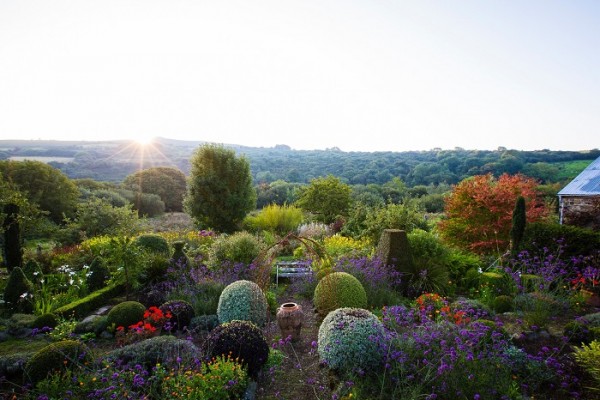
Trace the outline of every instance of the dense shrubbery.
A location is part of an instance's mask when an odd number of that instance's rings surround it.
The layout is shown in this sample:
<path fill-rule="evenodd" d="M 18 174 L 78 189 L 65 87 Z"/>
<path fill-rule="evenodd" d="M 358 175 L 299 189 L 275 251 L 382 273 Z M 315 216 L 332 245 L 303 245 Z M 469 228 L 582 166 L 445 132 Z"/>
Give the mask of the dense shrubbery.
<path fill-rule="evenodd" d="M 114 306 L 109 312 L 107 316 L 109 326 L 114 325 L 115 328 L 123 326 L 126 330 L 130 326 L 142 320 L 146 309 L 144 305 L 136 301 L 125 301 Z"/>
<path fill-rule="evenodd" d="M 69 369 L 83 367 L 86 363 L 91 361 L 92 357 L 87 346 L 77 341 L 71 340 L 65 340 L 48 345 L 35 354 L 26 364 L 24 370 L 24 375 L 28 382 L 36 383 L 45 378 L 50 373 L 57 371 L 65 371 Z"/>
<path fill-rule="evenodd" d="M 223 268 L 226 264 L 231 266 L 237 263 L 242 263 L 248 266 L 257 257 L 264 248 L 264 244 L 255 236 L 246 232 L 239 232 L 231 235 L 221 235 L 213 243 L 209 252 L 209 264 L 213 269 Z"/>
<path fill-rule="evenodd" d="M 294 206 L 272 204 L 265 207 L 255 215 L 251 215 L 246 217 L 244 224 L 250 231 L 266 231 L 279 234 L 277 235 L 284 235 L 290 232 L 294 232 L 303 220 L 302 210 Z"/>

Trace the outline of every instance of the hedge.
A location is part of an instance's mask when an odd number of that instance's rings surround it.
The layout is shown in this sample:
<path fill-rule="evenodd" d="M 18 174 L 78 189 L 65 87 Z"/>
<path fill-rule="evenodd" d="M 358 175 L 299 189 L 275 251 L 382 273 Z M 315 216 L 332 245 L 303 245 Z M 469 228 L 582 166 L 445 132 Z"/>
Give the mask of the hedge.
<path fill-rule="evenodd" d="M 92 293 L 85 297 L 70 303 L 53 311 L 54 314 L 67 318 L 67 317 L 82 318 L 88 315 L 94 310 L 107 304 L 109 300 L 124 293 L 125 289 L 124 284 L 118 284 L 105 287 Z"/>

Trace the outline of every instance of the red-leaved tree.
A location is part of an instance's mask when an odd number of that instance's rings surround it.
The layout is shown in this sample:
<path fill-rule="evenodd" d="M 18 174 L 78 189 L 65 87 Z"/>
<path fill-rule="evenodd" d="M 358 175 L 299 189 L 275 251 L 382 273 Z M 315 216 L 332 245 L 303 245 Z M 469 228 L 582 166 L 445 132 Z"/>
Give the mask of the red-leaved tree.
<path fill-rule="evenodd" d="M 548 210 L 541 198 L 536 191 L 538 184 L 534 179 L 519 174 L 513 175 L 504 174 L 496 180 L 492 174 L 475 176 L 465 179 L 456 186 L 450 196 L 446 199 L 445 206 L 446 219 L 440 222 L 439 229 L 446 241 L 457 246 L 480 254 L 501 253 L 508 249 L 509 244 L 513 210 L 518 197 L 523 196 L 526 202 L 526 214 L 528 223 L 537 221 L 548 215 Z"/>

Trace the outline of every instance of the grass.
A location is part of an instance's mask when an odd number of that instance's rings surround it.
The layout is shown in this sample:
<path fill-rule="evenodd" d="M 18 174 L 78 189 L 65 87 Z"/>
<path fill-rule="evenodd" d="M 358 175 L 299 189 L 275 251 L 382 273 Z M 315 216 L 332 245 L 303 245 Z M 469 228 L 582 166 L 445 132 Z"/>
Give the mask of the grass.
<path fill-rule="evenodd" d="M 575 160 L 577 161 L 560 162 L 551 164 L 559 168 L 559 172 L 556 178 L 559 181 L 566 180 L 564 181 L 572 180 L 588 166 L 595 160 Z"/>

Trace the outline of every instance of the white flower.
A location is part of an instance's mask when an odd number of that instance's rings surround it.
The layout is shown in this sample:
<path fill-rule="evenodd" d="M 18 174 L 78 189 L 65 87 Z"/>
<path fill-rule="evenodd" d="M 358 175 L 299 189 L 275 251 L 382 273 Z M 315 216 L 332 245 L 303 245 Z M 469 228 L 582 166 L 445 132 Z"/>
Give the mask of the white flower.
<path fill-rule="evenodd" d="M 69 285 L 73 285 L 74 281 L 72 278 L 69 280 Z"/>
<path fill-rule="evenodd" d="M 85 265 L 81 268 L 86 269 L 88 269 L 91 268 L 87 265 Z"/>
<path fill-rule="evenodd" d="M 482 274 L 481 273 L 483 272 L 481 267 L 478 268 L 478 273 Z"/>
<path fill-rule="evenodd" d="M 39 271 L 36 271 L 32 273 L 34 274 L 32 275 L 37 276 L 39 273 Z"/>
<path fill-rule="evenodd" d="M 28 292 L 26 292 L 22 294 L 21 293 L 20 298 L 24 299 L 25 298 L 29 295 Z"/>

